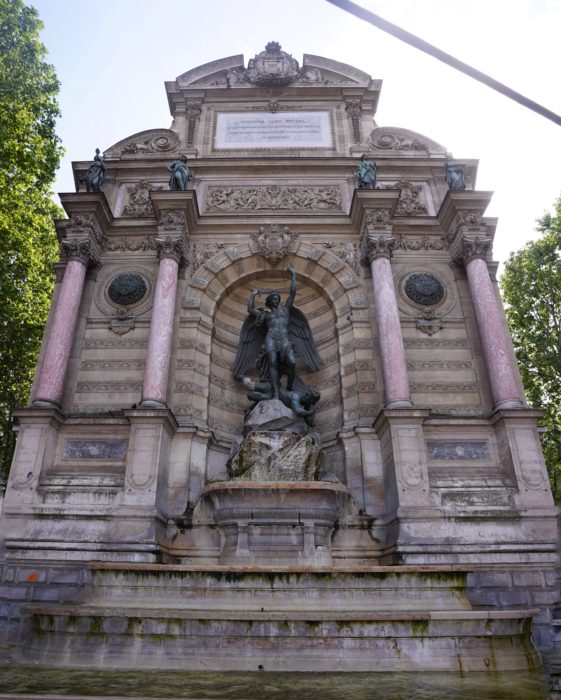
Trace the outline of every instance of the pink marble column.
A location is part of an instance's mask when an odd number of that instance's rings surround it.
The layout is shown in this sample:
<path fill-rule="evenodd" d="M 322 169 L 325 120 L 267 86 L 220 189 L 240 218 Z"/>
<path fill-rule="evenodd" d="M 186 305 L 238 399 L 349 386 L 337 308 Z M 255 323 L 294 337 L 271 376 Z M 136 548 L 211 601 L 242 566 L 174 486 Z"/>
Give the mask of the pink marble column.
<path fill-rule="evenodd" d="M 405 354 L 390 259 L 395 241 L 395 236 L 366 234 L 364 242 L 365 251 L 371 266 L 376 318 L 377 320 L 382 369 L 385 391 L 385 408 L 393 408 L 412 405 L 409 384 Z"/>
<path fill-rule="evenodd" d="M 507 332 L 502 310 L 490 277 L 485 258 L 486 253 L 491 244 L 490 239 L 477 237 L 462 239 L 460 257 L 465 267 L 488 375 L 494 406 L 497 409 L 523 406 L 523 400 L 517 369 L 510 347 L 510 340 Z"/>
<path fill-rule="evenodd" d="M 160 262 L 155 292 L 148 347 L 145 374 L 142 395 L 142 405 L 160 407 L 166 406 L 167 392 L 170 364 L 175 309 L 179 267 L 183 253 L 183 243 L 180 237 L 169 237 L 162 238 L 156 238 L 157 252 Z"/>
<path fill-rule="evenodd" d="M 32 399 L 32 405 L 59 405 L 63 394 L 64 384 L 73 343 L 87 268 L 90 263 L 100 263 L 89 238 L 63 241 L 62 245 L 66 252 L 68 260 L 54 314 L 47 339 L 45 351 Z"/>

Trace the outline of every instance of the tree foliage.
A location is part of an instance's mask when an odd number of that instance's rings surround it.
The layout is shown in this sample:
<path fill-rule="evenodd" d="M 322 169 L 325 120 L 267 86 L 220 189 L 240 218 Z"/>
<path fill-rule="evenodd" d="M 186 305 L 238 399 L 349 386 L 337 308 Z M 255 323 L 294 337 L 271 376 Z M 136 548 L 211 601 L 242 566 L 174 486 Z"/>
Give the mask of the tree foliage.
<path fill-rule="evenodd" d="M 502 291 L 507 305 L 506 311 L 512 334 L 524 385 L 529 401 L 535 406 L 544 410 L 542 443 L 555 499 L 561 502 L 561 197 L 555 205 L 555 214 L 545 214 L 539 221 L 537 229 L 543 235 L 537 240 L 529 243 L 517 253 L 511 254 L 501 280 Z"/>
<path fill-rule="evenodd" d="M 59 114 L 57 99 L 59 84 L 52 66 L 45 61 L 46 50 L 38 38 L 42 24 L 35 9 L 26 5 L 20 0 L 0 0 L 0 476 L 7 474 L 13 450 L 13 438 L 9 415 L 13 408 L 26 404 L 53 287 L 53 263 L 57 256 L 57 244 L 52 219 L 61 212 L 52 200 L 50 190 L 62 152 L 59 140 L 55 133 L 56 118 Z"/>

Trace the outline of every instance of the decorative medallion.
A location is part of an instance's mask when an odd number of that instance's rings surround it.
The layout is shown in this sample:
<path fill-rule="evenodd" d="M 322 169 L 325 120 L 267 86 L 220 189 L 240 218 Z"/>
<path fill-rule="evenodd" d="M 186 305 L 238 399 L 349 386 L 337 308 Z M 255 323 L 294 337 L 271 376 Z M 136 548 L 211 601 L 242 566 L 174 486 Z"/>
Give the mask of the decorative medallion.
<path fill-rule="evenodd" d="M 281 45 L 277 42 L 272 41 L 267 44 L 264 51 L 258 54 L 248 62 L 248 67 L 245 71 L 245 76 L 248 81 L 252 83 L 264 87 L 281 87 L 289 85 L 299 77 L 300 71 L 298 62 L 288 54 L 281 50 Z"/>
<path fill-rule="evenodd" d="M 121 306 L 128 306 L 136 303 L 145 297 L 148 288 L 145 280 L 141 275 L 133 273 L 123 273 L 112 279 L 107 291 L 107 295 L 112 302 Z"/>
<path fill-rule="evenodd" d="M 414 273 L 407 278 L 404 289 L 407 296 L 416 303 L 426 306 L 438 304 L 444 298 L 444 289 L 440 281 L 434 275 L 427 273 Z"/>

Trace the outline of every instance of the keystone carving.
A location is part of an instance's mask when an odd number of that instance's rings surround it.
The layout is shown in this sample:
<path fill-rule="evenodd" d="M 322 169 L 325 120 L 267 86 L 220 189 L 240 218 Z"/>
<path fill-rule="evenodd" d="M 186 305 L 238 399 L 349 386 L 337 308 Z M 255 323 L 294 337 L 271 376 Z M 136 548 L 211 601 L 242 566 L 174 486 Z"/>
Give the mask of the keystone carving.
<path fill-rule="evenodd" d="M 259 232 L 251 235 L 252 240 L 256 247 L 258 254 L 269 262 L 272 266 L 276 266 L 290 251 L 296 240 L 297 236 L 289 231 L 288 227 L 280 228 L 274 225 L 261 226 Z"/>

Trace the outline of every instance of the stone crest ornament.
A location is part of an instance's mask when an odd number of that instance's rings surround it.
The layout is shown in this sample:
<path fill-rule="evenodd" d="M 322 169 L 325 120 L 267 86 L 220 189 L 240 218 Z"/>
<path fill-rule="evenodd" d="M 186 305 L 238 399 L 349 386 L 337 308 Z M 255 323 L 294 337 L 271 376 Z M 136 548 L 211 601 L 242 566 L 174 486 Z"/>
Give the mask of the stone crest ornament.
<path fill-rule="evenodd" d="M 127 186 L 126 202 L 123 208 L 122 215 L 138 218 L 145 217 L 154 217 L 154 212 L 150 197 L 150 190 L 162 190 L 163 186 L 152 186 L 150 182 L 146 179 L 141 179 L 136 184 Z"/>
<path fill-rule="evenodd" d="M 418 304 L 427 306 L 438 304 L 444 298 L 444 289 L 441 283 L 436 277 L 429 273 L 414 273 L 408 277 L 404 287 L 405 294 L 413 301 Z"/>
<path fill-rule="evenodd" d="M 115 315 L 111 318 L 109 327 L 111 331 L 119 335 L 123 335 L 135 328 L 135 320 L 133 314 L 125 308 L 119 308 L 115 313 Z"/>
<path fill-rule="evenodd" d="M 129 306 L 138 302 L 143 299 L 147 292 L 148 288 L 145 280 L 141 275 L 134 273 L 123 273 L 113 278 L 108 287 L 107 294 L 111 301 L 121 306 Z"/>
<path fill-rule="evenodd" d="M 289 253 L 296 238 L 296 236 L 289 231 L 288 227 L 280 228 L 274 225 L 261 226 L 258 233 L 254 233 L 251 237 L 256 246 L 258 254 L 269 262 L 272 266 L 276 266 Z"/>
<path fill-rule="evenodd" d="M 300 71 L 298 62 L 292 56 L 281 50 L 281 45 L 274 41 L 267 44 L 264 51 L 258 54 L 248 62 L 248 67 L 245 72 L 245 76 L 250 83 L 264 87 L 281 87 L 289 85 L 299 77 Z"/>
<path fill-rule="evenodd" d="M 415 324 L 417 329 L 430 336 L 433 335 L 443 328 L 442 318 L 434 313 L 432 309 L 428 308 L 424 310 L 423 316 L 415 318 Z"/>

